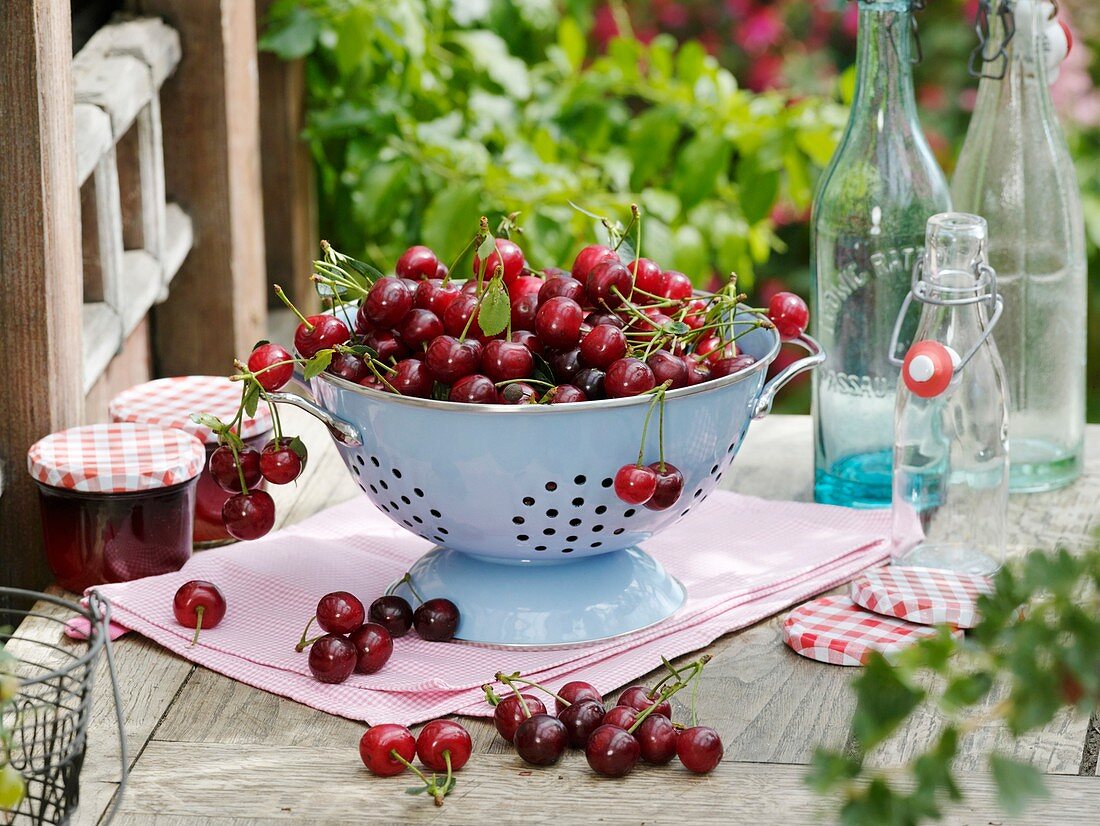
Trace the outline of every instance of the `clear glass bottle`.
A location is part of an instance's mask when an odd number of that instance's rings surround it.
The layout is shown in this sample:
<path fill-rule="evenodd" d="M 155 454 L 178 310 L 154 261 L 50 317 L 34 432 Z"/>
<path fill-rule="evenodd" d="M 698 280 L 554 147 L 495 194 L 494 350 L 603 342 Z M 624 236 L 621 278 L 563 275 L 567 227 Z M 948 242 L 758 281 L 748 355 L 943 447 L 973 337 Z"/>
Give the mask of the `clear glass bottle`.
<path fill-rule="evenodd" d="M 862 507 L 889 506 L 891 499 L 891 468 L 897 371 L 888 360 L 887 347 L 894 321 L 909 286 L 911 271 L 922 247 L 925 224 L 930 216 L 951 209 L 947 185 L 918 123 L 911 69 L 913 10 L 916 0 L 860 0 L 856 93 L 847 129 L 815 195 L 811 233 L 812 323 L 829 359 L 813 376 L 813 409 L 815 440 L 815 500 L 826 503 Z"/>
<path fill-rule="evenodd" d="M 981 574 L 992 574 L 1004 559 L 1008 488 L 1008 416 L 1004 369 L 990 333 L 1002 316 L 1003 303 L 998 299 L 996 274 L 986 263 L 986 220 L 963 213 L 946 213 L 929 219 L 923 269 L 913 280 L 914 303 L 921 308 L 917 332 L 904 365 L 896 401 L 893 485 L 893 550 L 899 564 Z M 937 377 L 929 361 L 926 372 L 916 369 L 927 344 L 947 354 Z"/>
<path fill-rule="evenodd" d="M 1085 416 L 1087 271 L 1084 227 L 1076 174 L 1049 93 L 1045 33 L 1052 24 L 1053 5 L 1032 0 L 992 0 L 981 80 L 974 112 L 952 183 L 956 207 L 985 216 L 990 225 L 989 256 L 1005 301 L 1005 315 L 997 327 L 996 340 L 1006 368 L 1011 409 L 1010 429 L 1012 441 L 1011 486 L 1012 491 L 1045 491 L 1070 483 L 1081 471 Z M 1014 25 L 1016 34 L 1006 39 L 1006 31 Z"/>

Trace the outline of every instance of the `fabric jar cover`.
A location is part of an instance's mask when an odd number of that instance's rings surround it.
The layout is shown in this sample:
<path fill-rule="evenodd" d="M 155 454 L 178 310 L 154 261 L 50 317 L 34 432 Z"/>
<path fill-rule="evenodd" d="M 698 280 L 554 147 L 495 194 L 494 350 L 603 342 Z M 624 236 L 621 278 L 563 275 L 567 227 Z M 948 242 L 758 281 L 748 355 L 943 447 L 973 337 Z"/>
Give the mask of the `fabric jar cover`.
<path fill-rule="evenodd" d="M 938 632 L 930 627 L 872 613 L 856 605 L 846 596 L 828 596 L 808 602 L 791 611 L 783 621 L 783 639 L 797 654 L 830 664 L 850 666 L 863 665 L 872 652 L 877 651 L 891 661 L 906 648 L 923 638 L 935 636 Z M 961 638 L 961 631 L 954 629 L 953 635 Z"/>
<path fill-rule="evenodd" d="M 32 477 L 42 484 L 73 491 L 99 493 L 124 493 L 167 487 L 189 481 L 199 474 L 205 462 L 205 447 L 195 436 L 181 430 L 134 423 L 113 423 L 75 427 L 49 435 L 35 443 L 27 453 L 28 469 Z"/>
<path fill-rule="evenodd" d="M 979 596 L 991 590 L 991 582 L 986 576 L 926 568 L 890 566 L 868 572 L 851 583 L 849 595 L 853 602 L 870 611 L 924 625 L 948 624 L 963 628 L 972 628 L 978 621 L 977 601 Z"/>
<path fill-rule="evenodd" d="M 208 413 L 227 423 L 235 417 L 242 398 L 242 384 L 221 376 L 200 376 L 162 378 L 134 386 L 115 396 L 109 404 L 109 414 L 112 422 L 136 422 L 183 430 L 194 435 L 207 444 L 217 443 L 217 437 L 209 427 L 194 422 L 191 418 L 192 413 Z M 243 418 L 239 434 L 245 440 L 260 436 L 272 428 L 272 414 L 266 405 L 260 404 L 254 416 Z"/>

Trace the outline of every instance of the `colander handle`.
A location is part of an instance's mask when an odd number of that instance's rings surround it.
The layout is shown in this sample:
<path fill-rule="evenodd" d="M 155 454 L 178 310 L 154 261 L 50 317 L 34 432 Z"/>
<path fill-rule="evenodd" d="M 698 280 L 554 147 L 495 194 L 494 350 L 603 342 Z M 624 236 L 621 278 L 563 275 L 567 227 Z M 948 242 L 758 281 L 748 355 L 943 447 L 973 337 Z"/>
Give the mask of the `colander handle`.
<path fill-rule="evenodd" d="M 753 411 L 753 419 L 761 419 L 770 412 L 777 392 L 798 375 L 807 370 L 815 368 L 826 360 L 826 355 L 821 346 L 815 339 L 806 334 L 802 334 L 796 338 L 788 340 L 807 350 L 810 355 L 792 363 L 775 375 L 764 387 L 757 401 Z"/>
<path fill-rule="evenodd" d="M 289 404 L 309 413 L 326 425 L 335 439 L 345 445 L 353 447 L 362 445 L 362 440 L 359 430 L 353 425 L 303 397 L 292 393 L 274 392 L 267 395 L 275 403 Z"/>

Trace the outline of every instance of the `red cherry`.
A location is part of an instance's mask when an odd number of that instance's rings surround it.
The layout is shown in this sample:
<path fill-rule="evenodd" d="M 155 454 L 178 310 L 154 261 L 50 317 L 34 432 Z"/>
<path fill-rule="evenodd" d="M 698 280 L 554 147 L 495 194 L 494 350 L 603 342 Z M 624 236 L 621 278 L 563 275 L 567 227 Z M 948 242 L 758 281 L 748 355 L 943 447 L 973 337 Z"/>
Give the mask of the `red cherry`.
<path fill-rule="evenodd" d="M 435 720 L 426 724 L 418 736 L 416 744 L 418 757 L 423 764 L 433 771 L 446 772 L 448 757 L 452 772 L 460 769 L 468 762 L 472 749 L 472 741 L 468 732 L 459 723 L 449 720 Z"/>
<path fill-rule="evenodd" d="M 694 289 L 690 279 L 681 272 L 671 270 L 663 273 L 660 295 L 668 299 L 686 300 L 692 298 Z"/>
<path fill-rule="evenodd" d="M 580 338 L 580 329 L 584 314 L 579 303 L 569 298 L 558 296 L 550 299 L 539 307 L 535 321 L 535 331 L 545 345 L 549 347 L 563 349 L 575 347 Z"/>
<path fill-rule="evenodd" d="M 570 706 L 561 710 L 558 714 L 558 718 L 565 726 L 569 735 L 570 745 L 576 748 L 583 748 L 594 730 L 600 726 L 605 716 L 605 707 L 594 699 L 583 699 L 575 702 Z"/>
<path fill-rule="evenodd" d="M 414 294 L 402 279 L 391 277 L 384 277 L 377 280 L 362 303 L 361 310 L 363 314 L 371 323 L 381 328 L 392 328 L 399 324 L 413 307 Z"/>
<path fill-rule="evenodd" d="M 574 278 L 585 284 L 589 273 L 598 264 L 608 261 L 619 261 L 619 256 L 617 252 L 603 245 L 589 245 L 580 251 L 574 261 L 571 273 Z"/>
<path fill-rule="evenodd" d="M 664 510 L 673 506 L 678 500 L 683 490 L 684 480 L 682 473 L 672 464 L 665 462 L 663 471 L 660 461 L 648 465 L 657 475 L 656 489 L 650 500 L 645 503 L 645 507 L 652 510 Z"/>
<path fill-rule="evenodd" d="M 607 369 L 612 363 L 626 356 L 628 348 L 627 338 L 622 330 L 612 325 L 602 324 L 593 328 L 582 339 L 579 346 L 581 358 L 587 365 Z"/>
<path fill-rule="evenodd" d="M 450 401 L 477 404 L 494 404 L 497 400 L 497 393 L 496 388 L 492 380 L 486 376 L 478 374 L 471 374 L 457 379 L 452 386 L 448 397 Z"/>
<path fill-rule="evenodd" d="M 755 363 L 755 359 L 747 355 L 743 354 L 729 358 L 725 358 L 713 361 L 710 367 L 710 378 L 714 379 L 737 373 Z"/>
<path fill-rule="evenodd" d="M 602 306 L 612 310 L 622 305 L 623 301 L 630 298 L 633 290 L 633 280 L 629 269 L 620 262 L 608 261 L 598 265 L 591 270 L 586 282 L 586 292 L 592 304 L 598 307 Z"/>
<path fill-rule="evenodd" d="M 590 736 L 585 749 L 587 761 L 592 769 L 599 774 L 610 777 L 621 777 L 629 773 L 636 765 L 640 756 L 640 747 L 636 738 L 621 728 L 609 725 L 601 725 Z"/>
<path fill-rule="evenodd" d="M 388 383 L 401 395 L 418 398 L 430 398 L 434 385 L 434 380 L 427 365 L 424 361 L 416 359 L 404 359 L 395 365 L 394 372 L 385 376 Z"/>
<path fill-rule="evenodd" d="M 601 324 L 608 324 L 623 329 L 627 326 L 622 317 L 615 313 L 610 311 L 601 312 L 595 311 L 585 316 L 584 323 L 593 328 Z"/>
<path fill-rule="evenodd" d="M 614 706 L 606 711 L 602 724 L 617 727 L 626 730 L 633 726 L 636 721 L 637 714 L 636 710 L 627 706 Z"/>
<path fill-rule="evenodd" d="M 693 386 L 703 382 L 708 381 L 711 377 L 711 371 L 708 365 L 694 363 L 694 359 L 689 358 L 690 363 L 688 367 L 688 385 Z"/>
<path fill-rule="evenodd" d="M 277 392 L 292 378 L 294 366 L 291 362 L 292 356 L 287 350 L 279 345 L 268 342 L 257 346 L 250 355 L 247 364 L 248 369 L 253 373 L 261 386 L 268 392 Z"/>
<path fill-rule="evenodd" d="M 809 311 L 804 299 L 792 293 L 784 291 L 774 294 L 769 302 L 768 316 L 784 341 L 796 338 L 804 333 L 808 325 L 809 319 Z"/>
<path fill-rule="evenodd" d="M 208 464 L 210 475 L 221 490 L 232 493 L 241 493 L 241 483 L 236 462 L 231 448 L 222 444 L 212 452 Z M 259 485 L 262 479 L 260 463 L 260 452 L 246 446 L 238 450 L 238 457 L 243 473 L 246 489 L 251 489 Z"/>
<path fill-rule="evenodd" d="M 357 655 L 355 671 L 362 674 L 370 674 L 379 671 L 391 657 L 393 649 L 392 637 L 383 626 L 368 621 L 351 632 L 348 639 L 356 649 Z"/>
<path fill-rule="evenodd" d="M 700 329 L 705 323 L 707 306 L 706 302 L 700 299 L 692 300 L 688 305 L 689 311 L 684 317 L 684 322 L 693 329 Z"/>
<path fill-rule="evenodd" d="M 502 738 L 511 743 L 520 724 L 528 718 L 528 714 L 524 709 L 517 695 L 511 694 L 503 699 L 494 709 L 494 726 Z M 525 694 L 524 699 L 531 715 L 538 714 L 545 714 L 546 709 L 541 700 L 534 696 Z"/>
<path fill-rule="evenodd" d="M 435 277 L 440 263 L 435 253 L 427 247 L 422 245 L 414 245 L 405 250 L 396 263 L 395 272 L 398 277 L 416 280 L 423 278 L 427 279 Z"/>
<path fill-rule="evenodd" d="M 461 377 L 475 373 L 480 363 L 480 352 L 472 342 L 459 340 L 449 335 L 436 337 L 429 345 L 425 353 L 424 361 L 433 377 L 444 384 L 451 384 Z"/>
<path fill-rule="evenodd" d="M 514 330 L 511 337 L 512 342 L 523 345 L 533 354 L 542 354 L 544 350 L 541 340 L 532 332 L 526 329 Z"/>
<path fill-rule="evenodd" d="M 569 742 L 569 732 L 564 723 L 556 717 L 541 713 L 524 720 L 517 729 L 513 742 L 518 755 L 526 762 L 533 765 L 544 766 L 553 765 L 559 761 Z"/>
<path fill-rule="evenodd" d="M 636 289 L 652 295 L 660 295 L 660 290 L 664 282 L 660 267 L 651 260 L 641 257 L 631 264 L 627 265 L 634 277 L 634 284 Z"/>
<path fill-rule="evenodd" d="M 417 633 L 423 640 L 436 642 L 449 641 L 454 637 L 460 618 L 459 611 L 453 602 L 444 598 L 435 598 L 428 600 L 420 605 L 414 613 L 414 627 Z"/>
<path fill-rule="evenodd" d="M 550 392 L 549 404 L 560 404 L 582 402 L 587 400 L 587 397 L 581 389 L 573 385 L 567 384 L 563 384 L 553 388 Z"/>
<path fill-rule="evenodd" d="M 444 332 L 443 324 L 434 312 L 426 309 L 412 308 L 401 322 L 397 330 L 402 342 L 408 347 L 417 350 Z"/>
<path fill-rule="evenodd" d="M 176 591 L 173 601 L 173 611 L 176 621 L 187 628 L 194 628 L 196 632 L 192 640 L 192 645 L 196 643 L 202 629 L 216 627 L 225 615 L 227 604 L 223 594 L 217 586 L 206 580 L 192 580 L 185 583 Z"/>
<path fill-rule="evenodd" d="M 299 442 L 300 455 L 291 446 L 293 442 L 293 438 L 284 436 L 280 439 L 272 439 L 264 446 L 259 459 L 261 473 L 266 480 L 274 484 L 287 484 L 296 480 L 304 470 L 306 462 L 305 447 Z"/>
<path fill-rule="evenodd" d="M 461 293 L 461 287 L 453 283 L 445 283 L 439 279 L 420 282 L 414 302 L 415 306 L 431 311 L 441 320 L 446 310 Z"/>
<path fill-rule="evenodd" d="M 686 386 L 688 382 L 687 366 L 683 359 L 665 350 L 658 350 L 651 354 L 646 363 L 653 373 L 656 384 L 661 384 L 667 381 L 671 382 L 670 389 L 675 389 Z"/>
<path fill-rule="evenodd" d="M 676 750 L 681 763 L 689 770 L 696 773 L 707 773 L 713 770 L 721 760 L 723 755 L 723 747 L 717 731 L 709 727 L 697 726 L 681 731 L 677 738 Z"/>
<path fill-rule="evenodd" d="M 499 382 L 530 377 L 533 373 L 534 363 L 532 354 L 524 345 L 502 340 L 492 340 L 486 344 L 482 359 L 482 368 L 485 374 L 495 382 Z"/>
<path fill-rule="evenodd" d="M 322 349 L 330 349 L 339 344 L 346 343 L 351 336 L 345 323 L 334 316 L 323 314 L 307 317 L 308 324 L 299 324 L 295 333 L 294 342 L 297 352 L 304 358 L 310 358 Z"/>
<path fill-rule="evenodd" d="M 408 350 L 392 331 L 384 330 L 377 330 L 364 334 L 362 343 L 376 352 L 380 360 L 386 362 L 403 358 L 408 354 Z"/>
<path fill-rule="evenodd" d="M 513 296 L 510 301 L 510 316 L 511 324 L 514 329 L 525 329 L 533 327 L 539 304 L 538 293 L 527 292 Z"/>
<path fill-rule="evenodd" d="M 275 522 L 275 505 L 270 495 L 262 490 L 254 490 L 247 493 L 239 493 L 227 499 L 222 508 L 222 519 L 228 534 L 239 540 L 250 540 L 259 538 L 270 531 Z"/>
<path fill-rule="evenodd" d="M 406 761 L 411 762 L 416 754 L 416 740 L 406 727 L 390 723 L 374 725 L 362 735 L 359 745 L 360 756 L 364 764 L 374 775 L 385 777 L 398 775 L 406 771 L 406 765 L 394 758 L 393 751 Z"/>
<path fill-rule="evenodd" d="M 592 700 L 602 704 L 603 698 L 599 691 L 590 683 L 583 681 L 570 681 L 562 686 L 556 693 L 569 704 L 575 704 L 585 700 Z M 567 706 L 562 703 L 560 699 L 555 699 L 555 709 L 559 715 Z"/>
<path fill-rule="evenodd" d="M 324 683 L 343 683 L 355 669 L 357 653 L 353 644 L 342 635 L 330 633 L 317 639 L 311 646 L 308 657 L 308 665 L 315 679 Z"/>
<path fill-rule="evenodd" d="M 617 701 L 617 705 L 630 707 L 639 712 L 644 711 L 652 705 L 657 706 L 653 713 L 660 714 L 671 719 L 672 714 L 670 701 L 666 700 L 655 704 L 655 697 L 651 697 L 646 688 L 639 686 L 634 686 L 624 690 Z"/>
<path fill-rule="evenodd" d="M 582 367 L 579 348 L 549 353 L 548 362 L 555 380 L 564 384 L 572 381 Z"/>
<path fill-rule="evenodd" d="M 593 400 L 604 398 L 605 372 L 599 368 L 587 367 L 578 371 L 573 377 L 574 386 L 580 389 L 586 399 Z"/>
<path fill-rule="evenodd" d="M 484 271 L 486 280 L 493 277 L 499 268 L 503 268 L 503 280 L 505 285 L 509 286 L 520 276 L 525 265 L 523 252 L 515 243 L 505 238 L 495 238 L 496 251 L 490 254 Z M 473 268 L 474 276 L 478 277 L 482 271 L 482 263 L 480 258 L 475 254 L 473 258 Z"/>
<path fill-rule="evenodd" d="M 527 295 L 532 294 L 537 296 L 545 282 L 543 278 L 535 275 L 523 274 L 518 277 L 508 288 L 509 295 L 513 298 L 522 295 Z"/>
<path fill-rule="evenodd" d="M 385 595 L 374 600 L 370 606 L 368 614 L 370 621 L 379 625 L 386 629 L 392 638 L 398 638 L 404 636 L 412 626 L 413 620 L 413 611 L 407 600 L 397 595 Z"/>
<path fill-rule="evenodd" d="M 622 466 L 617 472 L 614 481 L 614 489 L 620 500 L 632 505 L 641 505 L 650 500 L 656 491 L 657 481 L 657 475 L 650 467 L 639 467 L 632 464 Z"/>
<path fill-rule="evenodd" d="M 346 634 L 357 628 L 365 621 L 365 611 L 362 602 L 350 592 L 344 591 L 338 591 L 329 593 L 321 597 L 317 605 L 315 615 L 319 626 L 326 632 L 337 634 Z"/>
<path fill-rule="evenodd" d="M 677 732 L 671 721 L 663 715 L 654 712 L 647 717 L 634 732 L 634 736 L 639 741 L 641 759 L 649 764 L 660 765 L 667 764 L 676 755 L 677 743 Z"/>
<path fill-rule="evenodd" d="M 357 384 L 369 372 L 362 359 L 355 354 L 344 352 L 335 352 L 325 372 Z"/>
<path fill-rule="evenodd" d="M 581 303 L 586 299 L 586 291 L 583 283 L 568 275 L 559 277 L 551 278 L 544 282 L 538 294 L 539 304 L 544 303 L 554 297 L 565 297 Z"/>
<path fill-rule="evenodd" d="M 605 378 L 605 389 L 609 397 L 616 398 L 639 395 L 653 388 L 657 384 L 653 372 L 646 364 L 635 358 L 622 358 L 610 365 Z"/>

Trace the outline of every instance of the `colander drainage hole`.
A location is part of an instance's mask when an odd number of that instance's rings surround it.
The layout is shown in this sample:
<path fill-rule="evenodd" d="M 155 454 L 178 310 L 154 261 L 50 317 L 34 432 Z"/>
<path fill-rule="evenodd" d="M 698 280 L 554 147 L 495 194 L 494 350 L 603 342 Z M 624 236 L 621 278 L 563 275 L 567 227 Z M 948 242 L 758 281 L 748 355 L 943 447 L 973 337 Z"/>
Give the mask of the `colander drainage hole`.
<path fill-rule="evenodd" d="M 607 510 L 607 506 L 603 505 L 600 505 L 596 507 L 594 512 L 598 515 L 604 514 Z"/>
<path fill-rule="evenodd" d="M 573 552 L 573 548 L 566 548 L 562 550 L 562 553 L 565 554 L 571 553 Z"/>
<path fill-rule="evenodd" d="M 719 468 L 719 464 L 716 464 L 712 466 L 711 471 L 710 470 L 711 475 L 716 474 Z"/>
<path fill-rule="evenodd" d="M 625 532 L 625 528 L 618 528 L 613 531 L 614 535 L 620 535 Z"/>
<path fill-rule="evenodd" d="M 543 534 L 547 536 L 553 536 L 557 531 L 553 528 L 543 528 Z"/>
<path fill-rule="evenodd" d="M 574 483 L 577 485 L 582 485 L 586 483 L 586 477 L 583 475 L 577 475 L 574 479 Z"/>
<path fill-rule="evenodd" d="M 601 485 L 604 488 L 610 488 L 613 484 L 613 478 L 609 477 L 602 480 Z"/>
<path fill-rule="evenodd" d="M 547 550 L 547 546 L 543 545 L 537 545 L 539 546 L 535 546 L 535 550 L 538 551 L 545 551 Z"/>
<path fill-rule="evenodd" d="M 681 513 L 681 518 L 687 515 L 690 511 L 690 507 L 686 509 Z"/>
<path fill-rule="evenodd" d="M 584 505 L 584 499 L 581 497 L 577 497 L 572 500 L 572 505 L 575 507 L 580 507 Z"/>
<path fill-rule="evenodd" d="M 603 542 L 597 541 L 590 544 L 591 549 L 592 548 L 597 548 L 601 546 Z"/>
<path fill-rule="evenodd" d="M 439 532 L 444 535 L 448 535 L 449 531 L 445 527 L 439 526 L 438 529 Z"/>
<path fill-rule="evenodd" d="M 727 451 L 728 454 L 731 455 L 733 454 L 736 448 L 736 443 L 731 443 Z"/>
<path fill-rule="evenodd" d="M 566 537 L 566 541 L 569 542 L 575 542 L 578 540 L 578 536 L 575 535 L 571 535 Z"/>
<path fill-rule="evenodd" d="M 536 500 L 532 497 L 528 496 L 523 499 L 522 502 L 524 505 L 529 507 L 534 506 Z"/>
<path fill-rule="evenodd" d="M 596 533 L 600 532 L 604 530 L 604 526 L 602 524 L 598 524 L 594 526 L 593 526 L 591 530 Z"/>
<path fill-rule="evenodd" d="M 693 498 L 699 498 L 702 494 L 702 488 L 698 488 L 695 492 L 694 491 Z"/>
<path fill-rule="evenodd" d="M 552 492 L 558 488 L 557 483 L 553 481 L 550 481 L 545 484 L 545 490 Z"/>
<path fill-rule="evenodd" d="M 419 498 L 423 498 L 424 494 L 422 490 L 418 488 L 414 488 L 413 491 L 415 495 Z"/>
<path fill-rule="evenodd" d="M 371 492 L 377 495 L 378 494 L 378 490 L 376 486 L 374 484 L 370 484 L 368 488 L 372 491 Z"/>
<path fill-rule="evenodd" d="M 636 511 L 632 507 L 624 512 L 624 517 L 629 518 L 635 515 Z"/>
<path fill-rule="evenodd" d="M 356 455 L 356 460 L 360 466 L 365 465 L 364 459 L 363 459 L 361 455 Z"/>
<path fill-rule="evenodd" d="M 558 510 L 551 508 L 546 511 L 546 516 L 549 518 L 556 518 L 558 515 Z"/>
<path fill-rule="evenodd" d="M 371 456 L 370 459 L 371 463 L 376 467 L 380 467 L 380 463 L 376 456 Z"/>
<path fill-rule="evenodd" d="M 569 521 L 570 526 L 574 527 L 578 527 L 582 524 L 582 520 L 578 518 L 574 518 Z"/>
<path fill-rule="evenodd" d="M 352 468 L 353 473 L 358 477 L 359 475 L 360 477 L 360 471 L 358 467 L 353 465 Z"/>
<path fill-rule="evenodd" d="M 411 529 L 412 527 L 413 529 L 413 525 L 409 520 L 405 519 L 406 520 L 402 520 L 403 524 L 404 524 Z"/>
<path fill-rule="evenodd" d="M 520 534 L 516 536 L 517 540 L 521 542 L 525 542 L 529 541 L 529 536 L 525 534 Z"/>
<path fill-rule="evenodd" d="M 406 496 L 402 495 L 400 498 L 403 503 L 407 505 L 411 505 L 411 500 Z"/>
<path fill-rule="evenodd" d="M 365 492 L 366 492 L 366 487 L 361 483 L 363 482 L 359 482 L 358 484 L 362 491 Z"/>
<path fill-rule="evenodd" d="M 415 515 L 414 514 L 413 519 L 417 524 L 423 524 L 423 520 L 419 516 Z"/>
<path fill-rule="evenodd" d="M 391 500 L 389 504 L 395 511 L 399 511 L 399 507 L 395 501 Z"/>
<path fill-rule="evenodd" d="M 521 525 L 525 523 L 525 519 L 521 516 L 515 516 L 512 520 L 515 525 Z"/>
<path fill-rule="evenodd" d="M 400 470 L 395 468 L 391 470 L 392 473 L 395 478 L 400 479 L 402 478 L 402 474 L 401 474 Z"/>
<path fill-rule="evenodd" d="M 388 490 L 389 488 L 388 483 L 383 479 L 379 479 L 379 484 L 383 489 Z"/>
<path fill-rule="evenodd" d="M 432 516 L 438 519 L 442 517 L 442 516 L 441 512 L 436 509 L 432 509 L 429 511 Z"/>
<path fill-rule="evenodd" d="M 436 535 L 432 537 L 433 540 L 441 544 L 443 544 L 445 540 L 440 536 Z"/>

